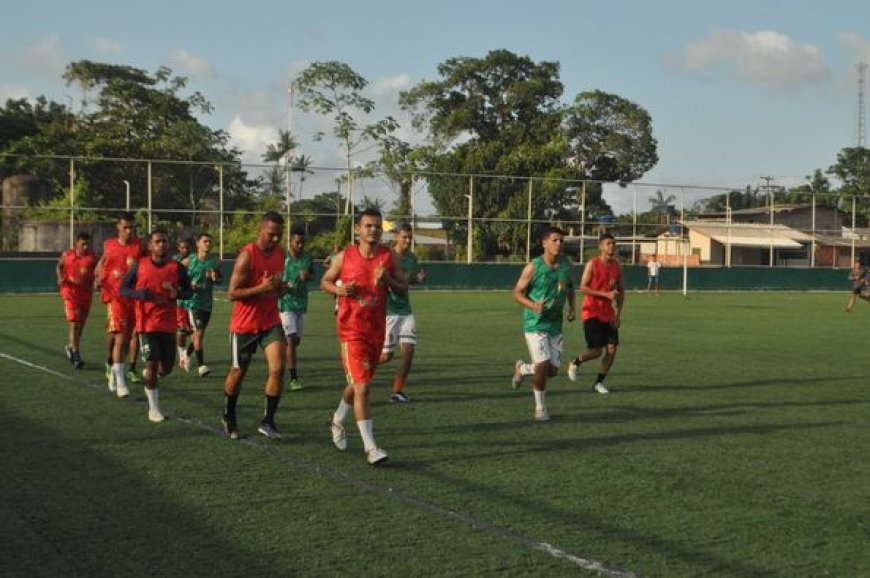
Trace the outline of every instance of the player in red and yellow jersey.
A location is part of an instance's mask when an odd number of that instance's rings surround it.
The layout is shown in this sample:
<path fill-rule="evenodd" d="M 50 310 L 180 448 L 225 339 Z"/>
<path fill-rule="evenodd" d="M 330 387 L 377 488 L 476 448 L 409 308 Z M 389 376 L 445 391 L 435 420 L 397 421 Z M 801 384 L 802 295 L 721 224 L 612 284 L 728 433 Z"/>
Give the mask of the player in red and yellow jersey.
<path fill-rule="evenodd" d="M 186 299 L 192 296 L 193 291 L 186 267 L 169 257 L 170 250 L 167 231 L 156 229 L 150 235 L 148 244 L 150 255 L 139 259 L 125 275 L 120 291 L 122 296 L 134 302 L 136 330 L 139 336 L 140 348 L 145 365 L 143 372 L 145 391 L 149 406 L 148 419 L 153 422 L 160 422 L 166 419 L 159 406 L 158 377 L 162 377 L 171 372 L 175 359 L 176 299 Z"/>
<path fill-rule="evenodd" d="M 262 348 L 268 368 L 268 376 L 265 386 L 266 408 L 258 432 L 270 439 L 277 440 L 282 438 L 274 422 L 282 391 L 284 373 L 285 339 L 279 314 L 278 303 L 279 296 L 286 289 L 282 279 L 285 255 L 280 245 L 284 227 L 283 216 L 274 212 L 266 212 L 259 225 L 257 241 L 244 246 L 238 254 L 228 285 L 228 297 L 234 304 L 230 323 L 232 364 L 225 380 L 223 424 L 226 435 L 232 440 L 241 437 L 237 426 L 236 405 L 242 383 L 254 353 L 258 347 Z"/>
<path fill-rule="evenodd" d="M 602 394 L 610 393 L 603 382 L 613 364 L 619 343 L 618 329 L 620 325 L 625 295 L 622 278 L 621 267 L 615 255 L 615 240 L 611 234 L 605 233 L 599 238 L 599 255 L 587 262 L 581 278 L 580 289 L 584 296 L 581 311 L 587 345 L 587 350 L 569 364 L 568 375 L 572 382 L 578 380 L 580 365 L 585 362 L 599 357 L 604 353 L 594 387 L 595 391 Z M 615 301 L 616 308 L 612 307 Z"/>
<path fill-rule="evenodd" d="M 96 262 L 96 258 L 90 248 L 91 238 L 88 233 L 82 232 L 77 235 L 74 247 L 64 252 L 60 257 L 56 267 L 56 273 L 57 281 L 65 307 L 65 316 L 69 326 L 69 341 L 65 349 L 69 360 L 77 370 L 83 366 L 80 351 L 80 341 L 83 328 L 88 316 L 92 301 Z"/>
<path fill-rule="evenodd" d="M 387 453 L 376 445 L 373 435 L 372 420 L 369 402 L 369 391 L 385 338 L 386 324 L 386 303 L 388 290 L 406 292 L 408 287 L 399 256 L 379 243 L 383 232 L 381 213 L 374 209 L 367 209 L 358 214 L 355 227 L 359 245 L 350 245 L 333 258 L 321 281 L 321 287 L 324 291 L 338 296 L 337 331 L 340 342 L 343 366 L 347 381 L 338 407 L 331 420 L 331 432 L 334 445 L 340 450 L 346 450 L 347 444 L 344 422 L 352 409 L 363 441 L 367 463 L 375 465 L 387 459 Z"/>
<path fill-rule="evenodd" d="M 97 266 L 97 275 L 100 284 L 102 302 L 107 305 L 107 378 L 109 390 L 117 393 L 118 397 L 123 398 L 129 396 L 127 381 L 136 381 L 135 373 L 136 341 L 134 330 L 135 320 L 133 302 L 121 295 L 120 288 L 124 278 L 130 268 L 145 253 L 141 241 L 136 236 L 135 216 L 128 211 L 118 215 L 116 220 L 117 236 L 104 242 L 103 253 Z M 124 362 L 127 356 L 130 362 L 130 371 L 128 372 Z"/>

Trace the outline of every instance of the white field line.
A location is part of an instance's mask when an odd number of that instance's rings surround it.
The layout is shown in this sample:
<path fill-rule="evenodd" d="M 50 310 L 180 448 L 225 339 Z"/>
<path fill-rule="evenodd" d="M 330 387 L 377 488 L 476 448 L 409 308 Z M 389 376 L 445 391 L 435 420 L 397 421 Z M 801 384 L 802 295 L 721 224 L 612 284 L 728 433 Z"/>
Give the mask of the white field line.
<path fill-rule="evenodd" d="M 491 524 L 429 501 L 421 499 L 392 488 L 374 484 L 339 471 L 328 469 L 304 459 L 277 452 L 274 444 L 265 444 L 250 438 L 244 438 L 238 442 L 263 452 L 272 458 L 334 481 L 345 483 L 357 488 L 386 497 L 428 512 L 434 513 L 469 526 L 482 533 L 507 540 L 569 562 L 581 568 L 612 578 L 636 578 L 636 574 L 610 568 L 593 559 L 573 554 L 547 543 Z M 87 386 L 102 392 L 105 388 L 100 385 L 84 382 L 57 371 L 2 352 L 0 358 L 40 371 L 73 383 Z M 197 420 L 176 415 L 166 414 L 174 419 L 216 435 L 223 435 L 222 430 Z"/>

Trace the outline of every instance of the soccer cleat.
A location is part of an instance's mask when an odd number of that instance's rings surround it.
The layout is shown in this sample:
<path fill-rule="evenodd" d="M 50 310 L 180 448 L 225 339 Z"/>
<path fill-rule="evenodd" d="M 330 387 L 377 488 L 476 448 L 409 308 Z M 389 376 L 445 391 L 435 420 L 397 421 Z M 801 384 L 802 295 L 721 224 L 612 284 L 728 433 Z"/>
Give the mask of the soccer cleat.
<path fill-rule="evenodd" d="M 366 460 L 368 464 L 373 465 L 377 465 L 384 462 L 388 459 L 388 455 L 382 448 L 374 447 L 366 453 Z"/>
<path fill-rule="evenodd" d="M 277 441 L 282 439 L 282 436 L 273 423 L 262 422 L 258 428 L 258 432 L 269 439 Z"/>
<path fill-rule="evenodd" d="M 570 381 L 574 382 L 578 380 L 580 372 L 580 364 L 574 363 L 576 362 L 572 360 L 569 364 L 568 369 L 568 376 Z"/>
<path fill-rule="evenodd" d="M 512 378 L 511 383 L 513 389 L 518 389 L 522 385 L 523 377 L 521 371 L 521 367 L 523 362 L 521 360 L 517 360 L 515 364 L 515 371 Z"/>
<path fill-rule="evenodd" d="M 179 366 L 183 371 L 188 372 L 190 371 L 190 359 L 185 350 L 184 352 L 180 353 L 178 363 Z"/>
<path fill-rule="evenodd" d="M 141 383 L 141 378 L 137 375 L 135 371 L 129 369 L 126 373 L 126 378 L 129 383 L 137 384 L 135 383 Z"/>
<path fill-rule="evenodd" d="M 74 353 L 72 349 L 69 345 L 65 345 L 64 347 L 65 353 L 67 357 L 71 364 L 74 363 L 73 353 Z"/>
<path fill-rule="evenodd" d="M 72 364 L 75 369 L 83 369 L 84 363 L 81 357 L 80 352 L 74 351 L 72 354 Z"/>
<path fill-rule="evenodd" d="M 409 397 L 403 392 L 394 392 L 389 395 L 389 401 L 392 403 L 409 403 L 410 401 Z"/>
<path fill-rule="evenodd" d="M 205 365 L 201 365 L 198 369 L 198 375 L 201 377 L 205 377 L 209 375 L 211 371 L 209 367 Z"/>
<path fill-rule="evenodd" d="M 112 365 L 106 362 L 105 366 L 106 368 L 105 375 L 107 382 L 109 392 L 115 393 L 116 387 L 114 375 L 112 371 Z"/>
<path fill-rule="evenodd" d="M 225 414 L 221 420 L 224 432 L 227 437 L 231 440 L 236 440 L 241 439 L 241 435 L 234 419 L 229 419 Z"/>
<path fill-rule="evenodd" d="M 599 382 L 595 384 L 594 388 L 595 392 L 596 392 L 600 394 L 608 394 L 609 390 L 604 386 L 604 384 Z"/>
<path fill-rule="evenodd" d="M 165 420 L 166 418 L 159 408 L 155 408 L 153 409 L 149 409 L 148 413 L 148 417 L 149 421 L 157 423 Z"/>
<path fill-rule="evenodd" d="M 119 384 L 116 389 L 116 394 L 118 398 L 123 399 L 129 397 L 130 393 L 128 387 L 125 385 L 121 385 Z"/>
<path fill-rule="evenodd" d="M 347 449 L 346 431 L 343 425 L 339 423 L 337 423 L 331 418 L 329 422 L 332 436 L 332 442 L 337 449 L 343 451 Z"/>
<path fill-rule="evenodd" d="M 537 421 L 550 421 L 550 416 L 547 409 L 543 408 L 544 409 L 536 409 L 534 412 L 534 419 Z"/>
<path fill-rule="evenodd" d="M 294 391 L 298 391 L 303 389 L 302 381 L 298 378 L 294 378 L 289 380 L 288 386 L 289 390 Z"/>

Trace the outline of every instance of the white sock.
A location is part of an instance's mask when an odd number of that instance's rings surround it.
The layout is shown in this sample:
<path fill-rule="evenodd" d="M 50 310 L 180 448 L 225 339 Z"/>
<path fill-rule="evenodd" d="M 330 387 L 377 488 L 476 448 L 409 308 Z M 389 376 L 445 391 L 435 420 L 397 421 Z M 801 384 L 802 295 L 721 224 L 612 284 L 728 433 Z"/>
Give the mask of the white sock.
<path fill-rule="evenodd" d="M 546 392 L 544 391 L 533 390 L 535 401 L 535 410 L 543 410 L 546 406 L 545 396 Z"/>
<path fill-rule="evenodd" d="M 115 383 L 117 387 L 122 388 L 127 388 L 126 379 L 126 365 L 123 363 L 113 363 L 112 368 L 112 372 L 115 378 Z"/>
<path fill-rule="evenodd" d="M 334 422 L 339 424 L 343 424 L 353 408 L 353 406 L 342 399 L 341 400 L 338 407 L 333 417 Z"/>
<path fill-rule="evenodd" d="M 371 419 L 359 421 L 357 423 L 360 434 L 364 444 L 364 448 L 365 452 L 368 452 L 376 446 L 373 436 L 373 424 Z"/>
<path fill-rule="evenodd" d="M 183 358 L 186 354 L 186 348 L 182 347 L 177 347 L 179 358 Z"/>
<path fill-rule="evenodd" d="M 533 375 L 535 372 L 535 365 L 530 363 L 522 363 L 520 366 L 520 373 L 524 376 L 529 375 Z"/>
<path fill-rule="evenodd" d="M 150 410 L 159 410 L 159 406 L 158 399 L 159 397 L 158 388 L 154 387 L 156 388 L 150 389 L 146 388 L 144 389 L 148 402 Z"/>

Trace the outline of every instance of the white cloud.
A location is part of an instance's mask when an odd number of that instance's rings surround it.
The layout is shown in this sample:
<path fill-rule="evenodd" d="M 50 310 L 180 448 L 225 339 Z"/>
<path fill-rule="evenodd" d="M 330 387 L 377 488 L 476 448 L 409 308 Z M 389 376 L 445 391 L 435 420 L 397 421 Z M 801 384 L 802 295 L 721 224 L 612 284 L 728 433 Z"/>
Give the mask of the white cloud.
<path fill-rule="evenodd" d="M 841 34 L 839 38 L 841 42 L 851 49 L 853 56 L 856 61 L 861 61 L 870 64 L 870 41 L 859 34 L 850 32 Z"/>
<path fill-rule="evenodd" d="M 23 69 L 35 70 L 51 74 L 53 76 L 58 76 L 64 69 L 69 59 L 63 55 L 60 49 L 60 40 L 57 34 L 52 33 L 43 37 L 33 44 L 25 46 L 20 50 L 18 57 L 18 63 Z"/>
<path fill-rule="evenodd" d="M 209 61 L 200 56 L 183 49 L 177 49 L 169 56 L 168 60 L 170 67 L 178 69 L 182 72 L 196 78 L 214 78 L 216 75 L 216 71 Z"/>
<path fill-rule="evenodd" d="M 272 125 L 254 124 L 248 124 L 237 114 L 230 124 L 227 130 L 231 137 L 231 144 L 243 151 L 242 158 L 243 163 L 252 163 L 257 164 L 262 163 L 261 155 L 269 144 L 275 142 L 277 135 L 277 131 Z"/>
<path fill-rule="evenodd" d="M 122 48 L 119 42 L 115 40 L 107 38 L 100 37 L 92 39 L 92 43 L 93 49 L 100 54 L 118 54 L 122 52 Z"/>
<path fill-rule="evenodd" d="M 812 44 L 799 44 L 787 35 L 771 30 L 752 32 L 732 30 L 715 30 L 706 38 L 689 43 L 674 63 L 682 71 L 689 74 L 706 74 L 723 65 L 732 69 L 740 79 L 752 83 L 765 85 L 778 89 L 794 89 L 803 86 L 820 84 L 829 80 L 831 73 L 820 50 Z"/>

